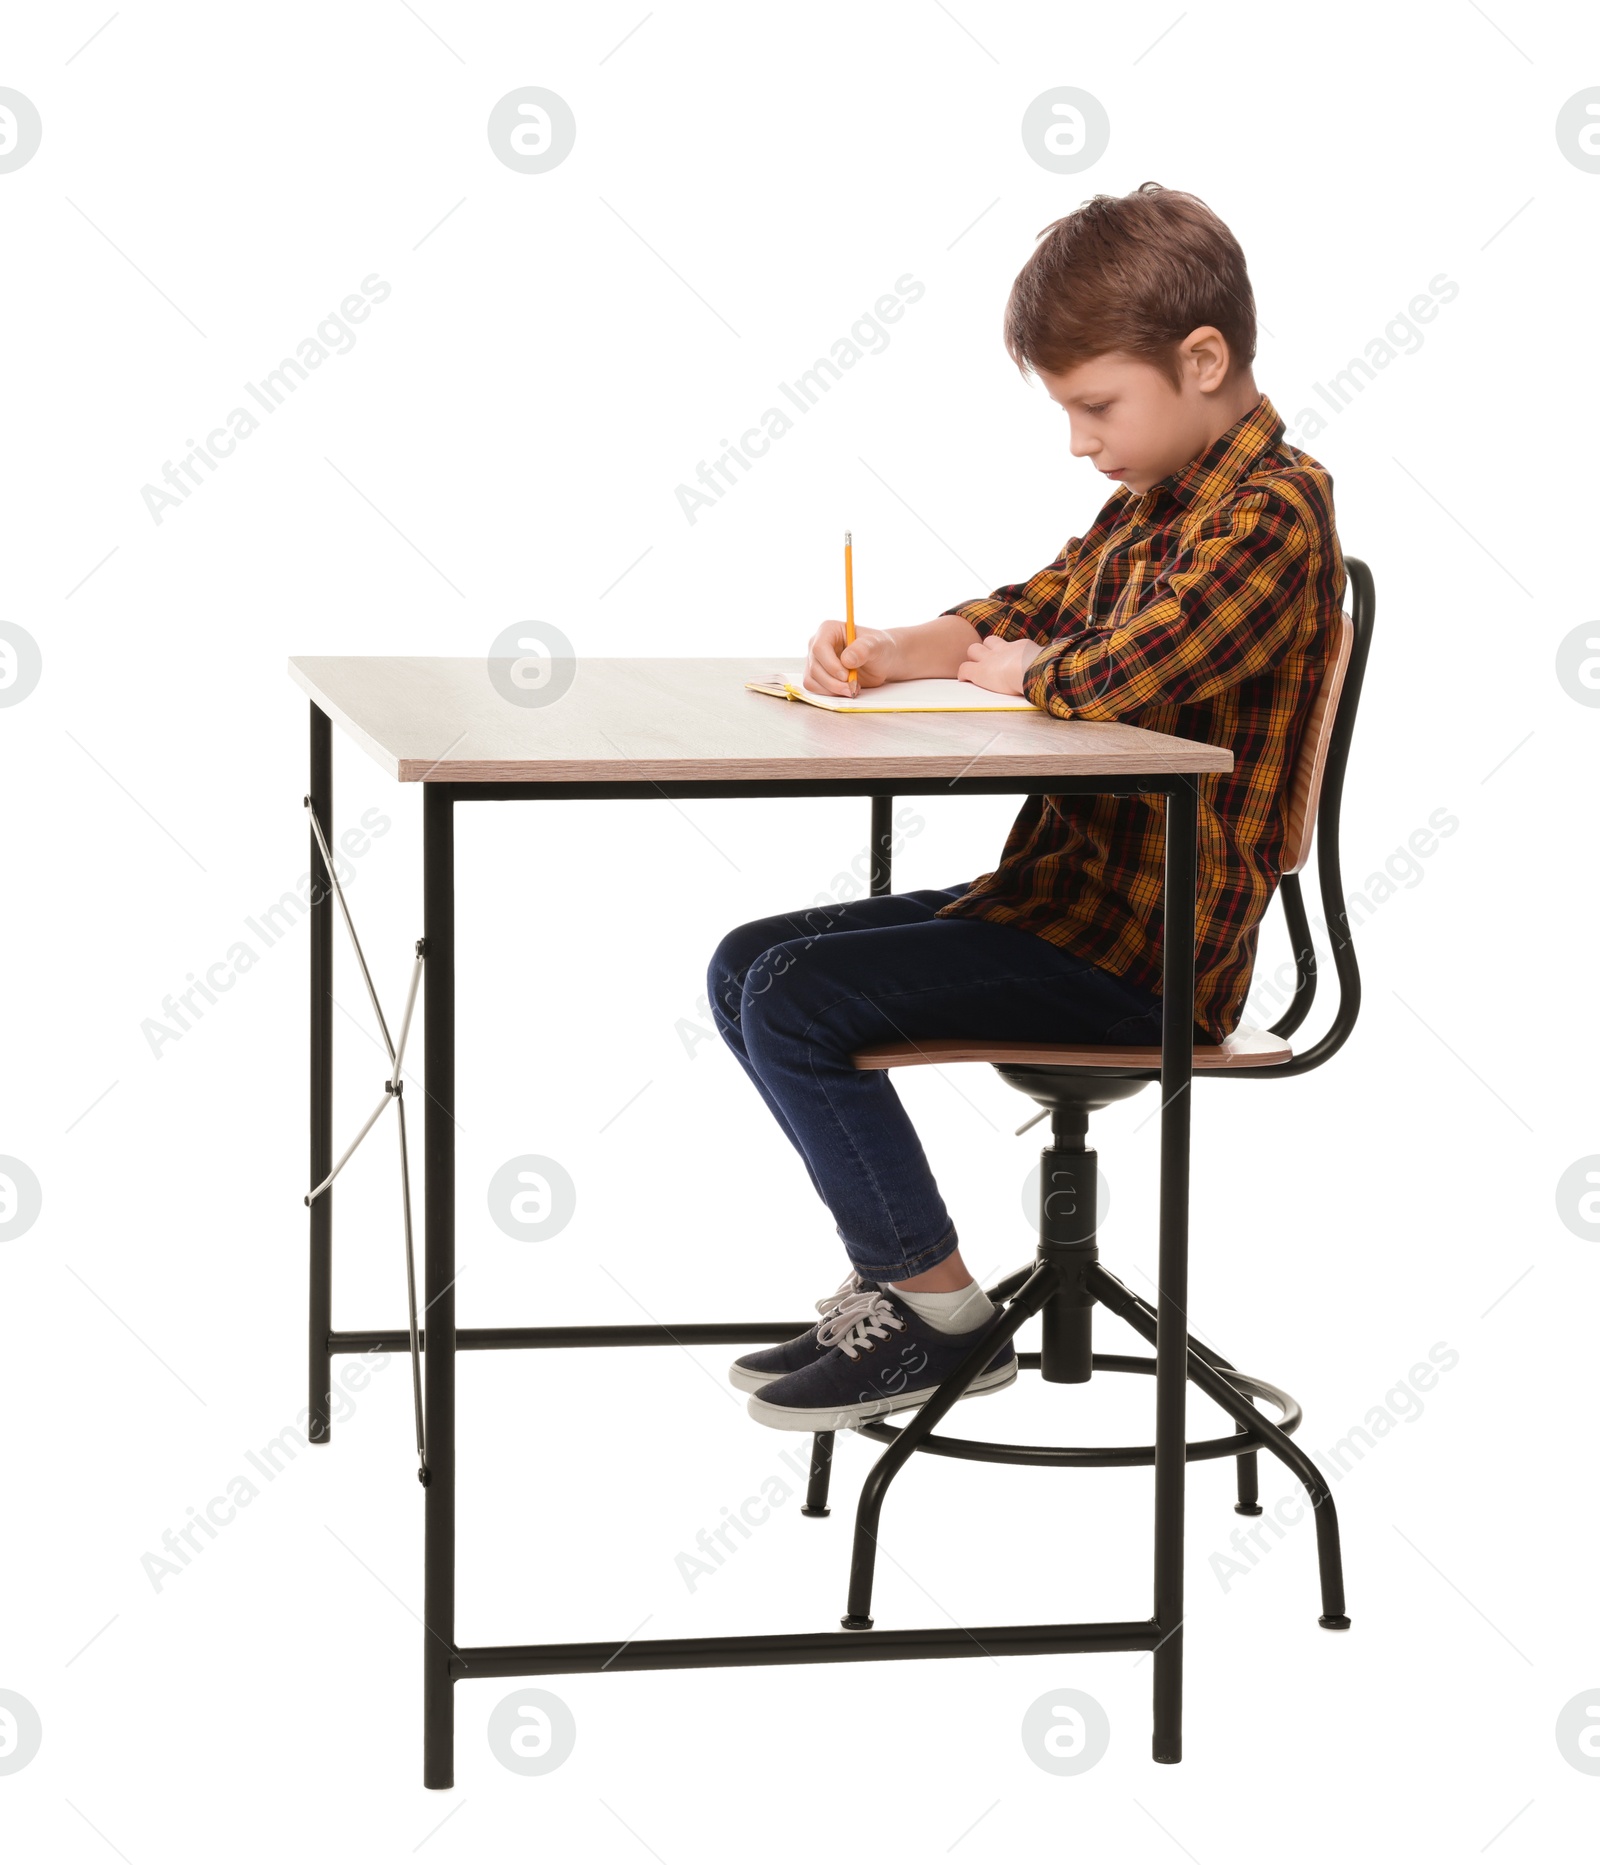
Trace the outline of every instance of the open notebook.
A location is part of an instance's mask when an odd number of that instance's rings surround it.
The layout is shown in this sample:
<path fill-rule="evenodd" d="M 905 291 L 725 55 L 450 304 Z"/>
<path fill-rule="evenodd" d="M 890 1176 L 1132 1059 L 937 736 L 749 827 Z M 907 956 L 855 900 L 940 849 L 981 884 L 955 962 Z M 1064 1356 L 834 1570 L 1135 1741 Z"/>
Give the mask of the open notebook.
<path fill-rule="evenodd" d="M 747 689 L 777 697 L 800 700 L 813 706 L 837 712 L 972 711 L 1037 711 L 1027 698 L 993 692 L 971 682 L 939 677 L 890 682 L 862 690 L 858 698 L 830 696 L 806 690 L 779 676 L 770 682 L 746 682 Z"/>

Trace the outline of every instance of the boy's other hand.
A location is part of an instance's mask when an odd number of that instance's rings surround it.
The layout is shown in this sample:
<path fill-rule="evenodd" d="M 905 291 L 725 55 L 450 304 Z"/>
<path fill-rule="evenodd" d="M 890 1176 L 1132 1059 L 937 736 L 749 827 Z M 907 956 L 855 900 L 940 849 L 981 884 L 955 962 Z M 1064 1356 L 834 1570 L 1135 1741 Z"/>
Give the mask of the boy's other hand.
<path fill-rule="evenodd" d="M 966 659 L 957 670 L 956 677 L 1002 694 L 1024 696 L 1023 677 L 1028 667 L 1041 653 L 1041 644 L 1033 639 L 1005 640 L 991 634 L 972 643 L 967 650 Z"/>
<path fill-rule="evenodd" d="M 850 698 L 849 671 L 856 671 L 860 689 L 878 686 L 895 677 L 891 666 L 895 642 L 889 631 L 857 627 L 853 643 L 845 643 L 845 623 L 841 620 L 828 620 L 821 625 L 809 643 L 808 659 L 802 683 L 809 691 Z"/>

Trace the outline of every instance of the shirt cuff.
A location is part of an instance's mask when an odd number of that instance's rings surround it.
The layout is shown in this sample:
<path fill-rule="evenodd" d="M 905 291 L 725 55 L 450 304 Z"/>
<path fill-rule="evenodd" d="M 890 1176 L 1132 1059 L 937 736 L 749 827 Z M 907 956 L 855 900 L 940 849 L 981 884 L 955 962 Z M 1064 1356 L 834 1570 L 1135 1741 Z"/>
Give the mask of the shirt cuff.
<path fill-rule="evenodd" d="M 1069 644 L 1058 641 L 1047 646 L 1025 669 L 1023 680 L 1023 696 L 1041 710 L 1063 718 L 1073 717 L 1073 708 L 1052 691 L 1057 667 Z"/>

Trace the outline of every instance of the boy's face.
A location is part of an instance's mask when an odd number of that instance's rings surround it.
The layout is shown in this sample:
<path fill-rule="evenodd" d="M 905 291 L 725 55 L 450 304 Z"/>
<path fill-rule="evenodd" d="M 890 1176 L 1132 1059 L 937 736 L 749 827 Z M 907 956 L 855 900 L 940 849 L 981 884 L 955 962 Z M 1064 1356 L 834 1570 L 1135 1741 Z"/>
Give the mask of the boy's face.
<path fill-rule="evenodd" d="M 1227 342 L 1208 326 L 1191 334 L 1178 348 L 1180 387 L 1176 389 L 1162 372 L 1145 361 L 1112 351 L 1061 374 L 1036 369 L 1052 399 L 1068 413 L 1071 424 L 1073 455 L 1086 458 L 1106 477 L 1139 493 L 1188 464 L 1260 399 L 1248 368 L 1239 382 L 1229 383 Z"/>

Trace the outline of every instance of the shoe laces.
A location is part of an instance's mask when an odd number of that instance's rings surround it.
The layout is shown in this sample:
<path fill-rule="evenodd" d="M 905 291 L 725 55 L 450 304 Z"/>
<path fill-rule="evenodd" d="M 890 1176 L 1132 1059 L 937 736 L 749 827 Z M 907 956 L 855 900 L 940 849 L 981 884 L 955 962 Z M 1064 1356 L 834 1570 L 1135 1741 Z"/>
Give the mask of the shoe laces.
<path fill-rule="evenodd" d="M 820 1324 L 817 1331 L 819 1347 L 837 1346 L 853 1361 L 871 1339 L 886 1339 L 890 1328 L 903 1329 L 906 1324 L 889 1297 L 878 1290 L 860 1290 L 843 1296 L 836 1311 Z"/>
<path fill-rule="evenodd" d="M 824 1316 L 830 1316 L 834 1314 L 845 1299 L 861 1292 L 861 1281 L 859 1271 L 853 1270 L 832 1294 L 817 1300 L 814 1305 L 816 1310 Z"/>

